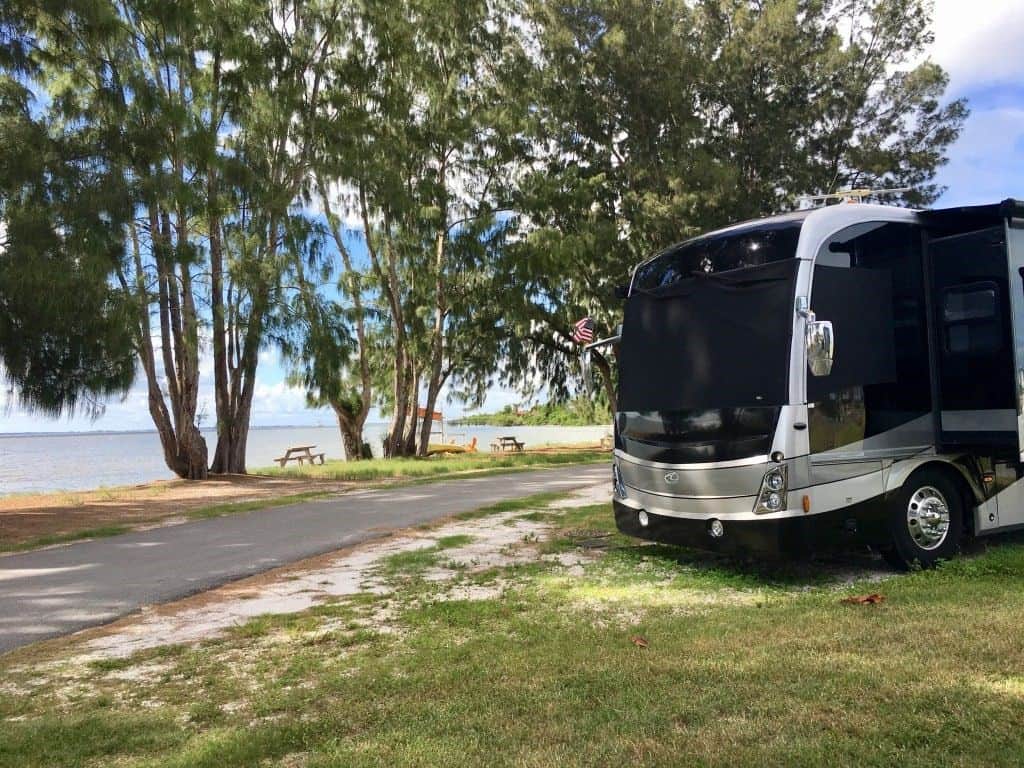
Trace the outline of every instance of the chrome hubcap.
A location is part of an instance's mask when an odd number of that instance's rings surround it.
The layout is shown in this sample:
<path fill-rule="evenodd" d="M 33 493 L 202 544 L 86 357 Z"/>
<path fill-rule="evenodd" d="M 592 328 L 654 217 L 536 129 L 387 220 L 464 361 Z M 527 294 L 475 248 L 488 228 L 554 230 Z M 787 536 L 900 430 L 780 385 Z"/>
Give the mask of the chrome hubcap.
<path fill-rule="evenodd" d="M 907 526 L 911 537 L 921 549 L 932 550 L 940 546 L 948 535 L 950 520 L 949 508 L 945 498 L 940 491 L 930 486 L 925 486 L 918 489 L 910 498 L 907 510 Z"/>

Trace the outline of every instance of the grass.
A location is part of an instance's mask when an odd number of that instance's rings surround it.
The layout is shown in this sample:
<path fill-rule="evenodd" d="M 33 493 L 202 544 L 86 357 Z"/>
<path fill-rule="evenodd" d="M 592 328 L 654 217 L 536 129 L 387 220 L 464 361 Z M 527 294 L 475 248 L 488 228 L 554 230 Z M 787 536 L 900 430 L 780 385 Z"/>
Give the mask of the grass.
<path fill-rule="evenodd" d="M 205 519 L 232 514 L 236 514 L 299 503 L 329 496 L 331 492 L 321 491 L 306 492 L 267 499 L 262 499 L 240 502 L 231 502 L 212 505 L 188 511 L 184 515 L 191 520 Z"/>
<path fill-rule="evenodd" d="M 1024 633 L 1024 545 L 1011 541 L 926 572 L 848 583 L 851 562 L 864 574 L 863 561 L 771 567 L 639 543 L 615 533 L 607 504 L 545 513 L 554 528 L 543 549 L 554 554 L 600 545 L 579 576 L 544 560 L 487 574 L 514 585 L 492 600 L 442 600 L 436 585 L 409 578 L 392 595 L 362 595 L 292 615 L 259 617 L 226 636 L 197 646 L 147 650 L 127 660 L 75 662 L 66 649 L 29 648 L 0 658 L 0 766 L 87 765 L 152 766 L 302 766 L 441 765 L 847 766 L 1018 765 L 1024 749 Z M 881 605 L 843 605 L 841 597 L 869 591 L 886 595 Z M 462 535 L 439 540 L 428 555 L 470 543 Z M 631 642 L 637 634 L 649 641 L 646 649 Z M 406 559 L 404 573 L 420 566 Z"/>
<path fill-rule="evenodd" d="M 501 454 L 482 453 L 426 458 L 373 459 L 355 462 L 329 461 L 322 465 L 303 465 L 284 468 L 274 467 L 256 470 L 260 474 L 282 477 L 337 481 L 370 481 L 399 479 L 435 478 L 441 476 L 473 472 L 510 470 L 609 461 L 608 451 L 580 449 L 554 453 L 533 453 Z"/>
<path fill-rule="evenodd" d="M 130 531 L 132 527 L 125 525 L 107 525 L 60 534 L 47 535 L 16 543 L 0 542 L 0 552 L 16 552 L 69 543 L 82 540 L 107 537 L 119 535 Z"/>

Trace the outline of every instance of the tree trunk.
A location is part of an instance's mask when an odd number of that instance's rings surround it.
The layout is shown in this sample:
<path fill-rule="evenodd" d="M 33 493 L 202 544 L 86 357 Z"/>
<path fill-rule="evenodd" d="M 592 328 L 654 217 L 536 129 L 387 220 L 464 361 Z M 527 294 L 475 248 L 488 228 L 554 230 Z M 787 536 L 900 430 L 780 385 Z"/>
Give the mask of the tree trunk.
<path fill-rule="evenodd" d="M 360 405 L 357 413 L 345 411 L 344 417 L 350 426 L 343 425 L 338 403 L 331 403 L 338 416 L 347 461 L 362 460 L 363 429 L 372 402 L 371 375 L 365 325 L 365 317 L 359 275 L 354 271 L 351 256 L 342 236 L 337 216 L 332 212 L 327 186 L 318 174 L 317 180 L 326 215 L 335 244 L 341 257 L 348 283 L 348 289 L 354 305 L 356 335 L 358 347 L 360 390 Z M 355 452 L 349 451 L 348 444 L 350 440 L 354 440 Z M 347 430 L 353 434 L 347 436 Z"/>
<path fill-rule="evenodd" d="M 420 378 L 418 373 L 414 374 L 410 372 L 412 379 L 408 390 L 410 394 L 406 419 L 406 428 L 403 441 L 403 456 L 417 456 L 416 445 L 416 431 L 418 412 Z M 430 421 L 429 415 L 424 421 L 429 425 Z"/>
<path fill-rule="evenodd" d="M 332 404 L 338 423 L 346 460 L 351 461 L 361 460 L 363 439 L 362 434 L 362 427 L 344 407 Z"/>
<path fill-rule="evenodd" d="M 259 284 L 252 298 L 250 312 L 246 317 L 240 317 L 236 306 L 231 313 L 231 322 L 227 323 L 226 335 L 233 339 L 244 327 L 244 335 L 237 345 L 232 344 L 224 357 L 229 360 L 227 396 L 217 401 L 218 440 L 212 472 L 223 474 L 243 474 L 247 473 L 246 460 L 247 438 L 254 394 L 260 342 L 263 334 L 263 325 L 269 298 L 267 285 Z M 273 218 L 267 228 L 263 257 L 270 258 L 276 250 L 277 224 Z M 230 361 L 232 349 L 237 356 L 237 361 Z"/>
<path fill-rule="evenodd" d="M 149 411 L 159 436 L 167 465 L 177 475 L 185 479 L 204 479 L 208 476 L 206 443 L 195 423 L 198 394 L 198 324 L 187 262 L 182 259 L 175 274 L 175 250 L 172 246 L 170 216 L 152 203 L 149 207 L 149 230 L 157 281 L 157 303 L 164 379 L 167 385 L 167 398 L 161 388 L 152 339 L 149 312 L 151 297 L 146 285 L 137 232 L 133 226 L 131 233 L 136 282 L 135 292 L 139 307 L 139 315 L 136 328 L 138 353 L 147 382 Z"/>
<path fill-rule="evenodd" d="M 447 302 L 445 290 L 444 269 L 446 230 L 437 233 L 435 240 L 435 311 L 434 326 L 431 337 L 430 362 L 427 389 L 427 401 L 426 406 L 428 417 L 423 424 L 418 456 L 427 456 L 430 429 L 432 425 L 430 417 L 434 409 L 441 387 L 441 379 L 444 351 L 444 325 L 447 312 Z"/>
<path fill-rule="evenodd" d="M 603 385 L 613 418 L 617 408 L 616 404 L 617 400 L 610 364 L 606 357 L 596 349 L 592 349 L 591 354 L 592 358 L 596 367 L 600 372 Z"/>

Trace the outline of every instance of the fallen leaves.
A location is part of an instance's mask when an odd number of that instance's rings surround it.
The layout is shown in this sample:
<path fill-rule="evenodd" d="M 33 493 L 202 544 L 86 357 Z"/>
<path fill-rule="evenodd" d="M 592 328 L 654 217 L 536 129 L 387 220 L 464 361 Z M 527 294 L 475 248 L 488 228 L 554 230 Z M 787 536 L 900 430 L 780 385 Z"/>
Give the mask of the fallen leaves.
<path fill-rule="evenodd" d="M 843 598 L 840 602 L 844 604 L 853 604 L 857 605 L 872 604 L 877 604 L 882 602 L 886 599 L 884 596 L 878 593 L 871 593 L 873 594 L 853 596 Z"/>
<path fill-rule="evenodd" d="M 642 636 L 638 635 L 635 635 L 630 638 L 630 641 L 636 646 L 642 648 L 648 648 L 649 644 L 648 640 Z"/>

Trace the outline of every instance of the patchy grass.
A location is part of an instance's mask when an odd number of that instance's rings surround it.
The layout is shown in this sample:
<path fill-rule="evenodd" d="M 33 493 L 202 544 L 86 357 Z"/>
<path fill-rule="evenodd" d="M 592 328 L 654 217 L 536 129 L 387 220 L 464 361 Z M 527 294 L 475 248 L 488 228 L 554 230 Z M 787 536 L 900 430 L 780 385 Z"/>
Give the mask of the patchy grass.
<path fill-rule="evenodd" d="M 528 510 L 543 506 L 563 497 L 565 493 L 561 491 L 543 492 L 518 499 L 513 499 L 499 502 L 457 515 L 456 519 L 470 520 L 488 516 L 493 514 L 523 510 Z"/>
<path fill-rule="evenodd" d="M 185 516 L 190 519 L 205 519 L 232 514 L 236 514 L 289 505 L 326 497 L 332 495 L 332 492 L 320 491 L 311 491 L 268 499 L 263 499 L 241 502 L 231 502 L 212 505 L 188 511 Z"/>
<path fill-rule="evenodd" d="M 37 537 L 29 540 L 15 543 L 5 542 L 0 542 L 0 552 L 16 552 L 69 543 L 82 540 L 115 536 L 128 532 L 132 527 L 124 525 L 107 525 L 61 534 L 55 534 Z"/>
<path fill-rule="evenodd" d="M 0 658 L 0 765 L 236 766 L 302 765 L 310 768 L 389 765 L 889 766 L 1013 766 L 1024 751 L 1024 634 L 1024 545 L 1010 542 L 930 571 L 898 576 L 879 573 L 871 562 L 818 564 L 772 567 L 635 542 L 615 533 L 608 504 L 543 512 L 550 531 L 535 563 L 451 576 L 457 585 L 500 580 L 508 587 L 486 599 L 451 599 L 438 584 L 399 578 L 397 591 L 385 596 L 363 594 L 296 614 L 258 617 L 221 638 L 196 646 L 149 650 L 123 660 L 76 661 L 71 640 L 53 650 L 25 649 Z M 471 541 L 460 533 L 389 562 L 396 574 L 408 574 Z M 842 596 L 880 591 L 887 599 L 879 605 L 843 605 Z M 572 573 L 555 558 L 580 557 Z M 507 511 L 536 509 L 535 500 Z M 645 649 L 631 641 L 638 634 L 649 642 Z"/>
<path fill-rule="evenodd" d="M 502 454 L 481 453 L 419 458 L 372 459 L 354 462 L 329 461 L 322 465 L 303 465 L 284 468 L 274 467 L 258 470 L 260 474 L 293 478 L 307 478 L 315 480 L 350 481 L 371 481 L 393 479 L 424 479 L 472 472 L 476 474 L 489 471 L 505 472 L 509 470 L 609 461 L 609 452 L 591 448 L 558 452 Z"/>

